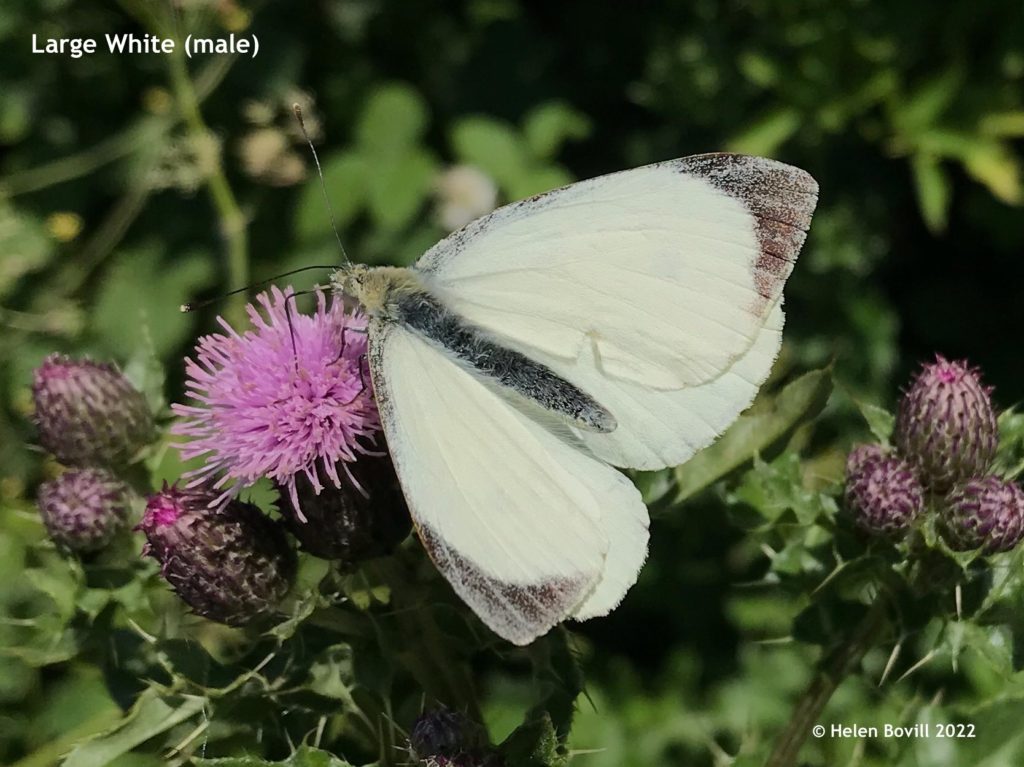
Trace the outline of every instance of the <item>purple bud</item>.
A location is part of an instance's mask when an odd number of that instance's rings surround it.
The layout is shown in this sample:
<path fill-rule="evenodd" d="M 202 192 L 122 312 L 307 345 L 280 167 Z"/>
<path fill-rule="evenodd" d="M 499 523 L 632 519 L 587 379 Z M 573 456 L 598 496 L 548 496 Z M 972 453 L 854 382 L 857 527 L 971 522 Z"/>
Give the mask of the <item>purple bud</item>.
<path fill-rule="evenodd" d="M 942 527 L 945 539 L 952 549 L 962 551 L 981 549 L 987 554 L 1011 550 L 1024 536 L 1024 491 L 1015 483 L 993 476 L 972 479 L 954 488 L 946 497 L 946 511 L 942 519 Z"/>
<path fill-rule="evenodd" d="M 41 444 L 65 465 L 78 467 L 93 466 L 117 467 L 130 462 L 141 449 L 155 438 L 153 418 L 145 399 L 113 365 L 84 360 L 74 360 L 51 354 L 34 373 L 33 390 L 36 423 Z"/>
<path fill-rule="evenodd" d="M 895 424 L 894 441 L 899 453 L 917 468 L 922 481 L 931 489 L 944 490 L 961 481 L 984 474 L 992 464 L 998 442 L 998 427 L 990 396 L 992 390 L 981 383 L 979 372 L 965 361 L 948 361 L 937 355 L 935 363 L 925 364 L 900 401 Z"/>
<path fill-rule="evenodd" d="M 254 505 L 235 500 L 217 508 L 208 507 L 217 494 L 203 489 L 181 489 L 165 486 L 163 491 L 150 497 L 140 526 L 148 541 L 143 553 L 151 555 L 161 563 L 161 573 L 181 598 L 199 615 L 232 626 L 243 625 L 259 617 L 272 614 L 276 606 L 289 590 L 295 576 L 296 558 L 281 527 L 265 516 Z"/>
<path fill-rule="evenodd" d="M 487 748 L 487 739 L 482 727 L 460 713 L 442 706 L 421 715 L 414 724 L 409 737 L 410 748 L 413 758 L 421 763 L 460 767 L 474 767 L 485 763 L 484 758 Z"/>
<path fill-rule="evenodd" d="M 854 449 L 848 456 L 847 465 L 846 503 L 859 527 L 872 534 L 879 535 L 896 535 L 907 531 L 923 509 L 924 491 L 911 466 L 906 462 L 896 457 L 886 455 L 879 446 L 865 445 Z"/>
<path fill-rule="evenodd" d="M 38 495 L 38 504 L 43 522 L 51 538 L 61 547 L 80 553 L 94 552 L 105 547 L 126 523 L 129 491 L 125 484 L 104 470 L 98 469 L 82 469 L 68 471 L 41 485 Z"/>
<path fill-rule="evenodd" d="M 409 534 L 411 523 L 408 509 L 390 457 L 362 456 L 356 461 L 345 466 L 358 487 L 343 478 L 341 488 L 325 487 L 318 496 L 306 476 L 298 475 L 295 480 L 299 504 L 298 512 L 292 505 L 287 488 L 279 485 L 282 515 L 289 529 L 300 542 L 304 550 L 324 559 L 340 561 L 347 565 L 355 565 L 364 560 L 390 553 Z"/>

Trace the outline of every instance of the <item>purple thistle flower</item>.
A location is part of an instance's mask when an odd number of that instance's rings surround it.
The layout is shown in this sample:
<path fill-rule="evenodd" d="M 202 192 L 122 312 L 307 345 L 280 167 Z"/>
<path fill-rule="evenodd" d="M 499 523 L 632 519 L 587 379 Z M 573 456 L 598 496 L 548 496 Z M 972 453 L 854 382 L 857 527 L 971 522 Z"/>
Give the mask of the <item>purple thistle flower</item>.
<path fill-rule="evenodd" d="M 174 434 L 192 439 L 179 447 L 185 460 L 204 455 L 207 465 L 191 473 L 192 486 L 209 480 L 221 493 L 214 503 L 221 503 L 265 475 L 286 487 L 293 504 L 298 507 L 296 475 L 304 474 L 317 494 L 324 488 L 320 475 L 321 471 L 336 488 L 342 487 L 338 466 L 353 480 L 347 466 L 361 454 L 369 454 L 380 424 L 366 365 L 366 317 L 354 312 L 348 315 L 341 300 L 335 298 L 328 309 L 325 294 L 317 289 L 317 310 L 312 317 L 285 310 L 293 289 L 283 292 L 276 287 L 256 297 L 262 311 L 252 304 L 246 308 L 254 328 L 240 335 L 221 318 L 217 318 L 226 333 L 204 336 L 198 342 L 195 359 L 186 360 L 187 394 L 196 404 L 176 404 L 171 407 L 183 419 L 171 428 Z"/>

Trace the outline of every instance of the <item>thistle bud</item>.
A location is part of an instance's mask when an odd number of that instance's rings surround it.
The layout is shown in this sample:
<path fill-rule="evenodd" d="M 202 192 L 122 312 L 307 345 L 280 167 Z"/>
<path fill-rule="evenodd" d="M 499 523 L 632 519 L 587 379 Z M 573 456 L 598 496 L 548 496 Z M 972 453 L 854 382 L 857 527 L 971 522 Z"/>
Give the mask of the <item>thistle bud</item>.
<path fill-rule="evenodd" d="M 296 509 L 286 487 L 279 486 L 282 514 L 289 529 L 300 542 L 304 550 L 322 559 L 337 560 L 348 565 L 354 565 L 364 560 L 389 553 L 409 534 L 411 523 L 409 512 L 390 457 L 361 456 L 357 461 L 345 465 L 355 483 L 342 481 L 340 488 L 325 487 L 318 496 L 305 475 L 296 477 L 295 482 L 299 505 Z"/>
<path fill-rule="evenodd" d="M 937 355 L 935 363 L 925 364 L 900 401 L 895 424 L 894 441 L 900 455 L 916 467 L 924 484 L 933 489 L 944 490 L 961 481 L 984 474 L 992 464 L 998 443 L 998 426 L 990 397 L 991 389 L 981 383 L 979 372 L 964 361 L 948 361 Z"/>
<path fill-rule="evenodd" d="M 908 530 L 923 508 L 924 491 L 911 466 L 906 462 L 896 457 L 886 455 L 879 446 L 861 446 L 850 452 L 847 461 L 846 503 L 859 527 L 874 535 L 897 535 Z"/>
<path fill-rule="evenodd" d="M 126 523 L 129 491 L 125 484 L 104 470 L 98 469 L 71 470 L 41 485 L 38 495 L 38 505 L 43 522 L 50 536 L 58 546 L 79 553 L 93 552 L 104 548 Z"/>
<path fill-rule="evenodd" d="M 295 576 L 296 558 L 281 527 L 265 516 L 254 505 L 235 500 L 219 507 L 209 507 L 216 495 L 204 489 L 181 489 L 165 486 L 163 491 L 150 497 L 145 514 L 138 528 L 144 532 L 148 542 L 143 551 L 160 561 L 162 576 L 198 615 L 229 625 L 238 626 L 271 613 L 289 589 Z"/>
<path fill-rule="evenodd" d="M 491 764 L 487 759 L 488 744 L 483 728 L 464 715 L 443 707 L 422 714 L 415 722 L 409 736 L 410 751 L 414 759 L 421 764 L 449 767 L 474 767 L 478 765 Z"/>
<path fill-rule="evenodd" d="M 41 444 L 63 464 L 77 467 L 96 466 L 117 467 L 130 461 L 140 449 L 155 438 L 153 418 L 144 397 L 113 365 L 85 360 L 74 360 L 51 354 L 34 373 L 33 390 L 36 423 Z"/>
<path fill-rule="evenodd" d="M 947 543 L 955 550 L 963 551 L 979 549 L 989 554 L 1011 550 L 1024 536 L 1024 491 L 1015 483 L 993 476 L 987 476 L 968 481 L 954 488 L 947 496 L 945 513 L 942 518 L 942 529 Z"/>

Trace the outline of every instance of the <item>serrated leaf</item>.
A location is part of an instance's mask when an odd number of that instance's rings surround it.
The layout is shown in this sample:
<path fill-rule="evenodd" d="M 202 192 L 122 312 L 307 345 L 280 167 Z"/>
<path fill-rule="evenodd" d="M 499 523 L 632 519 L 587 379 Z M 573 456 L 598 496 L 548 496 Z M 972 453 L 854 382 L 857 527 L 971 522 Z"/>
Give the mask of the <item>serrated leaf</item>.
<path fill-rule="evenodd" d="M 831 370 L 823 369 L 807 373 L 788 384 L 777 394 L 759 399 L 751 409 L 744 414 L 712 445 L 675 470 L 677 488 L 674 500 L 678 503 L 690 497 L 787 437 L 801 424 L 815 417 L 825 405 L 832 391 Z"/>
<path fill-rule="evenodd" d="M 940 234 L 946 227 L 951 195 L 951 187 L 947 175 L 936 158 L 928 154 L 917 152 L 912 159 L 912 167 L 916 192 L 923 219 L 931 232 Z"/>
<path fill-rule="evenodd" d="M 567 754 L 561 744 L 553 726 L 550 716 L 544 714 L 539 717 L 526 722 L 514 731 L 499 747 L 499 751 L 507 764 L 519 767 L 564 767 L 568 762 Z"/>
<path fill-rule="evenodd" d="M 63 763 L 63 767 L 102 767 L 146 741 L 163 733 L 197 715 L 204 707 L 205 699 L 196 697 L 184 697 L 171 704 L 163 700 L 152 688 L 143 693 L 129 712 L 113 729 L 76 747 Z"/>
<path fill-rule="evenodd" d="M 428 117 L 427 106 L 421 96 L 411 87 L 400 84 L 391 84 L 379 88 L 367 102 L 356 128 L 356 138 L 361 152 L 371 156 L 371 164 L 375 167 L 377 162 L 399 152 L 403 152 L 415 145 L 426 128 Z"/>

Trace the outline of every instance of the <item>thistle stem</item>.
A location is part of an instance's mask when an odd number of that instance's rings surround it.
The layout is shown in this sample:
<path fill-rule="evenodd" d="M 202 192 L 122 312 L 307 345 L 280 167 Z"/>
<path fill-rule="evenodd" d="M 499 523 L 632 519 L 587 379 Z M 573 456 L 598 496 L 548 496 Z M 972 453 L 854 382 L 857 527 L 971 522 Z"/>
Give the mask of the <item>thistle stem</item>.
<path fill-rule="evenodd" d="M 219 218 L 221 231 L 226 241 L 226 274 L 228 287 L 232 289 L 247 285 L 249 281 L 248 242 L 247 223 L 225 173 L 219 150 L 214 156 L 206 178 L 206 187 Z M 187 63 L 183 53 L 177 51 L 170 59 L 171 80 L 178 106 L 191 137 L 198 144 L 210 140 L 212 134 L 203 119 L 197 94 L 187 67 Z M 244 293 L 229 298 L 225 316 L 229 323 L 237 327 L 245 324 L 245 309 L 246 297 Z"/>
<path fill-rule="evenodd" d="M 803 745 L 813 726 L 818 723 L 822 712 L 841 682 L 853 671 L 866 653 L 874 644 L 875 639 L 886 622 L 886 602 L 879 596 L 849 638 L 830 652 L 820 663 L 813 679 L 796 704 L 785 728 L 776 741 L 774 748 L 764 767 L 793 767 Z"/>

